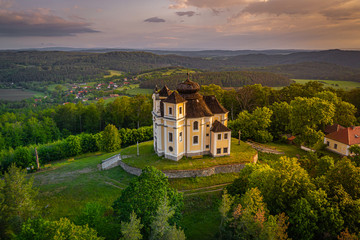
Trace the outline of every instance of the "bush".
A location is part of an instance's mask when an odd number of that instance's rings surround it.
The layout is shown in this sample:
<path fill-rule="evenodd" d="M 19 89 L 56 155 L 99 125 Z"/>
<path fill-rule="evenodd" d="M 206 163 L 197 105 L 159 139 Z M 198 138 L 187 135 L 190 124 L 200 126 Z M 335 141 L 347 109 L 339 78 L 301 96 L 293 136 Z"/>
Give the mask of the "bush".
<path fill-rule="evenodd" d="M 14 152 L 14 161 L 18 167 L 19 166 L 25 168 L 30 166 L 33 165 L 35 166 L 35 157 L 32 150 L 28 147 L 18 147 Z"/>

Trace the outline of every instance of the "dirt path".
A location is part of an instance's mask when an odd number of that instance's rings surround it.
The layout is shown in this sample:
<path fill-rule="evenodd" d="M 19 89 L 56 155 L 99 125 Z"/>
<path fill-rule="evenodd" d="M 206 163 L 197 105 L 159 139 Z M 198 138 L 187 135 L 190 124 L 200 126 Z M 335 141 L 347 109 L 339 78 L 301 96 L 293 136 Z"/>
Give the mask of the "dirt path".
<path fill-rule="evenodd" d="M 191 191 L 197 191 L 202 190 L 209 189 L 217 187 L 225 186 L 231 184 L 231 182 L 227 183 L 221 184 L 205 187 L 193 189 L 182 190 L 178 192 L 183 192 L 185 193 Z"/>
<path fill-rule="evenodd" d="M 105 181 L 105 183 L 114 187 L 118 188 L 122 190 L 125 188 L 121 187 L 120 187 L 110 182 Z"/>
<path fill-rule="evenodd" d="M 213 190 L 199 192 L 191 193 L 185 193 L 186 196 L 188 196 L 200 194 L 214 192 L 222 191 L 224 189 L 222 188 Z"/>

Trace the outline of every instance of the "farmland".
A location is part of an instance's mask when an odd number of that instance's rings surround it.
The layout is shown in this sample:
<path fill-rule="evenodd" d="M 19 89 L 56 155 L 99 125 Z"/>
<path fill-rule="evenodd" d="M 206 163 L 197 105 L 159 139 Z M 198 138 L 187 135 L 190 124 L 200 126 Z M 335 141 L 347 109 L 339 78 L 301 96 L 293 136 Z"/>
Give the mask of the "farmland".
<path fill-rule="evenodd" d="M 34 96 L 36 97 L 40 97 L 44 96 L 44 94 L 39 92 L 27 90 L 19 89 L 0 89 L 0 98 L 1 100 L 16 101 L 20 101 L 25 99 L 30 98 Z"/>
<path fill-rule="evenodd" d="M 303 79 L 292 79 L 297 83 L 304 84 L 311 81 L 317 81 L 324 84 L 324 87 L 331 87 L 336 89 L 340 89 L 349 90 L 356 88 L 360 88 L 360 82 L 345 81 L 329 80 L 321 80 Z"/>

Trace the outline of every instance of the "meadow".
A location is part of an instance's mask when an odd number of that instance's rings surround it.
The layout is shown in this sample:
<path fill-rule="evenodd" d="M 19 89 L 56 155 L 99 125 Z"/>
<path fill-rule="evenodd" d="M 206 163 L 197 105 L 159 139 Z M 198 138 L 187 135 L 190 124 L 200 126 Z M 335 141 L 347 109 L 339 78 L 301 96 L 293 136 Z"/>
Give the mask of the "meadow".
<path fill-rule="evenodd" d="M 29 90 L 17 89 L 0 89 L 0 98 L 1 100 L 14 101 L 20 101 L 28 98 L 35 97 L 43 97 L 44 95 L 43 93 Z"/>
<path fill-rule="evenodd" d="M 349 90 L 356 88 L 360 88 L 360 82 L 345 81 L 329 80 L 321 80 L 303 79 L 291 79 L 293 80 L 297 83 L 304 84 L 311 81 L 316 81 L 320 82 L 324 84 L 324 87 L 331 87 L 336 89 L 340 89 Z"/>
<path fill-rule="evenodd" d="M 108 208 L 110 208 L 114 200 L 118 198 L 121 192 L 135 176 L 127 173 L 120 167 L 116 167 L 108 170 L 102 171 L 98 169 L 98 165 L 103 160 L 120 152 L 119 151 L 111 153 L 99 153 L 87 154 L 74 158 L 58 161 L 49 165 L 45 169 L 29 175 L 34 177 L 34 184 L 39 190 L 39 206 L 43 209 L 44 217 L 54 220 L 65 216 L 73 221 L 87 202 L 97 202 Z M 207 177 L 202 177 L 182 179 L 171 179 L 169 184 L 173 187 L 184 193 L 184 199 L 185 203 L 181 225 L 185 232 L 187 239 L 214 239 L 220 223 L 220 215 L 218 211 L 222 191 L 223 187 L 232 182 L 238 176 L 238 172 L 228 174 L 220 174 Z"/>
<path fill-rule="evenodd" d="M 141 154 L 140 156 L 136 156 L 137 148 L 135 145 L 124 149 L 121 152 L 122 155 L 131 155 L 131 157 L 123 159 L 123 163 L 124 162 L 131 166 L 139 168 L 143 168 L 146 166 L 153 166 L 161 170 L 201 169 L 214 166 L 221 165 L 240 163 L 247 163 L 251 162 L 253 157 L 257 152 L 247 144 L 243 142 L 239 146 L 237 143 L 238 140 L 232 138 L 231 145 L 231 152 L 230 156 L 219 157 L 215 158 L 210 156 L 204 156 L 199 159 L 195 159 L 188 157 L 184 157 L 178 161 L 172 161 L 156 155 L 153 148 L 153 141 L 145 142 L 139 144 L 139 151 Z"/>

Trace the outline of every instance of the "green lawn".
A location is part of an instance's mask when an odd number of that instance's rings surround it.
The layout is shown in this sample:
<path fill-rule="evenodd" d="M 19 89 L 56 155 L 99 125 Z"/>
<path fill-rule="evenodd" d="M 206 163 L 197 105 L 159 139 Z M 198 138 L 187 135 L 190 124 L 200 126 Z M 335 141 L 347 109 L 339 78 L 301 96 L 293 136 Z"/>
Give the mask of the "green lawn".
<path fill-rule="evenodd" d="M 217 232 L 218 232 L 221 219 L 218 209 L 221 199 L 221 192 L 216 192 L 212 193 L 206 193 L 197 195 L 185 196 L 185 207 L 182 220 L 181 227 L 183 227 L 187 240 L 197 240 L 199 239 L 204 240 L 218 239 L 216 236 Z"/>
<path fill-rule="evenodd" d="M 127 164 L 134 167 L 143 168 L 147 166 L 153 166 L 161 170 L 169 170 L 192 169 L 198 169 L 205 168 L 213 166 L 237 163 L 247 163 L 251 162 L 252 158 L 257 152 L 249 145 L 245 143 L 238 145 L 236 139 L 232 139 L 231 144 L 231 152 L 230 156 L 219 157 L 215 158 L 210 156 L 202 156 L 204 157 L 199 159 L 195 159 L 184 157 L 178 161 L 174 161 L 166 159 L 163 157 L 158 157 L 155 153 L 153 147 L 153 141 L 141 143 L 139 148 L 140 156 L 136 156 L 137 149 L 135 145 L 127 148 L 121 151 L 121 155 L 130 155 L 134 156 L 123 160 Z"/>
<path fill-rule="evenodd" d="M 53 219 L 57 219 L 61 217 L 68 217 L 72 219 L 77 215 L 82 207 L 88 202 L 94 201 L 102 204 L 108 208 L 119 195 L 122 189 L 126 187 L 129 182 L 134 176 L 123 171 L 121 167 L 117 167 L 106 171 L 99 171 L 96 166 L 103 160 L 116 153 L 104 154 L 100 154 L 94 155 L 94 154 L 73 159 L 59 161 L 54 164 L 52 164 L 50 168 L 40 172 L 32 174 L 34 177 L 34 185 L 39 188 L 40 206 L 45 209 L 46 217 Z"/>
<path fill-rule="evenodd" d="M 350 90 L 354 88 L 360 88 L 360 82 L 345 81 L 327 80 L 320 80 L 302 79 L 291 79 L 293 80 L 297 83 L 304 84 L 310 81 L 316 81 L 320 82 L 324 84 L 324 87 L 332 87 L 336 89 L 340 89 L 341 88 L 346 90 Z"/>
<path fill-rule="evenodd" d="M 139 84 L 132 84 L 127 86 L 129 88 L 125 93 L 129 95 L 133 95 L 144 94 L 144 95 L 151 94 L 153 93 L 153 89 L 145 89 L 139 88 Z M 122 88 L 126 88 L 126 86 L 125 86 Z"/>
<path fill-rule="evenodd" d="M 135 176 L 128 174 L 119 167 L 104 171 L 97 170 L 97 165 L 103 160 L 119 152 L 111 153 L 99 153 L 83 155 L 74 159 L 61 160 L 53 163 L 45 169 L 40 172 L 29 175 L 34 177 L 34 184 L 39 190 L 39 206 L 43 209 L 45 213 L 44 217 L 53 220 L 63 217 L 67 217 L 73 220 L 79 214 L 82 207 L 88 202 L 98 202 L 106 207 L 110 207 L 115 199 L 119 196 L 121 192 Z M 220 217 L 217 209 L 221 198 L 221 192 L 218 187 L 216 192 L 200 192 L 194 195 L 185 195 L 184 200 L 185 208 L 183 212 L 183 218 L 181 225 L 185 232 L 187 239 L 214 239 L 220 223 Z M 227 183 L 235 178 L 238 174 L 220 174 L 207 177 L 203 177 L 199 178 L 170 180 L 171 186 L 180 190 L 198 188 Z"/>
<path fill-rule="evenodd" d="M 177 189 L 181 191 L 183 190 L 187 190 L 203 188 L 209 188 L 209 187 L 231 183 L 239 176 L 239 173 L 222 173 L 220 174 L 216 174 L 206 177 L 184 178 L 174 179 L 169 179 L 170 184 L 172 187 Z"/>

